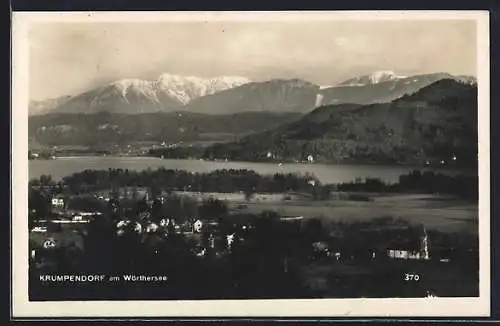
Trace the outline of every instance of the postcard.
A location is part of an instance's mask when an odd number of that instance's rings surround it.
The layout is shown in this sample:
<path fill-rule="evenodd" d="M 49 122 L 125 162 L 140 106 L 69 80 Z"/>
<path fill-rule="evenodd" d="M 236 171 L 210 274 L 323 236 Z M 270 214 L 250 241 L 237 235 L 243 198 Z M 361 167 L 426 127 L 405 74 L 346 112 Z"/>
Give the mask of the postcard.
<path fill-rule="evenodd" d="M 12 315 L 16 317 L 436 317 L 490 316 L 489 15 L 487 11 L 358 11 L 250 12 L 14 12 L 12 23 Z"/>

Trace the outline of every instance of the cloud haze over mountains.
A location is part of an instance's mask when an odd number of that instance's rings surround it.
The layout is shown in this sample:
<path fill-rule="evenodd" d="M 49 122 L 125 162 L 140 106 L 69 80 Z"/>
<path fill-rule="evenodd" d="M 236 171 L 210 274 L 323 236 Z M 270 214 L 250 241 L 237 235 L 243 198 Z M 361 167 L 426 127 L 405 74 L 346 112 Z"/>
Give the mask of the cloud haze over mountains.
<path fill-rule="evenodd" d="M 251 22 L 231 21 L 148 23 L 126 23 L 65 24 L 61 29 L 61 23 L 35 24 L 30 32 L 30 100 L 41 100 L 79 94 L 100 86 L 122 79 L 155 80 L 162 71 L 177 75 L 207 78 L 215 76 L 243 76 L 257 83 L 277 78 L 284 79 L 299 78 L 318 85 L 331 86 L 354 77 L 369 74 L 374 71 L 393 70 L 404 76 L 418 75 L 444 71 L 454 75 L 476 75 L 476 33 L 475 22 L 471 20 L 429 20 L 408 21 L 341 21 Z"/>
<path fill-rule="evenodd" d="M 426 20 L 322 21 L 211 21 L 155 23 L 108 23 L 60 25 L 53 23 L 33 26 L 30 36 L 30 140 L 38 146 L 58 145 L 107 146 L 111 143 L 151 141 L 196 142 L 210 143 L 209 148 L 194 146 L 180 156 L 250 160 L 266 159 L 270 149 L 283 160 L 300 161 L 308 153 L 313 153 L 318 162 L 372 162 L 425 164 L 447 160 L 456 155 L 463 164 L 477 164 L 477 136 L 476 26 L 473 20 Z"/>
<path fill-rule="evenodd" d="M 426 86 L 441 79 L 452 79 L 469 84 L 477 82 L 472 76 L 454 76 L 444 73 L 409 76 L 402 76 L 390 71 L 378 71 L 371 74 L 351 78 L 332 87 L 320 86 L 301 79 L 273 79 L 262 82 L 254 82 L 244 77 L 224 76 L 206 79 L 198 77 L 173 75 L 164 73 L 154 80 L 130 79 L 121 79 L 78 94 L 40 101 L 30 101 L 29 115 L 37 115 L 49 113 L 78 113 L 91 114 L 101 112 L 132 114 L 179 111 L 212 114 L 230 114 L 246 112 L 306 113 L 322 105 L 345 103 L 367 104 L 389 102 L 402 96 L 413 93 Z"/>

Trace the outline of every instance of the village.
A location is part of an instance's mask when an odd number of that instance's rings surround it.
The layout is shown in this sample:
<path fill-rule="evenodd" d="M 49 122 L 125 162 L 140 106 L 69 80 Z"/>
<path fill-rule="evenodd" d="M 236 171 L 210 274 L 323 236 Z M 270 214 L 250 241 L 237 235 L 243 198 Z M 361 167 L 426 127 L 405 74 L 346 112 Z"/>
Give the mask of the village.
<path fill-rule="evenodd" d="M 148 187 L 122 187 L 114 190 L 72 195 L 54 193 L 50 198 L 49 213 L 41 213 L 48 218 L 38 218 L 41 212 L 32 207 L 30 222 L 30 265 L 33 272 L 59 271 L 69 268 L 73 270 L 89 268 L 92 263 L 92 269 L 106 268 L 116 271 L 161 269 L 162 264 L 175 264 L 172 259 L 194 259 L 198 267 L 208 264 L 226 266 L 231 269 L 238 268 L 244 274 L 250 264 L 264 264 L 264 269 L 276 269 L 278 275 L 298 275 L 294 283 L 311 296 L 335 297 L 337 292 L 332 292 L 332 279 L 351 280 L 353 288 L 363 275 L 353 278 L 353 269 L 364 270 L 369 275 L 385 275 L 404 282 L 404 271 L 421 271 L 451 268 L 453 273 L 464 265 L 473 266 L 477 252 L 473 237 L 461 243 L 454 241 L 453 234 L 447 235 L 426 228 L 420 224 L 411 224 L 404 220 L 385 217 L 368 220 L 341 221 L 328 223 L 320 219 L 302 215 L 290 216 L 267 210 L 256 213 L 245 212 L 241 203 L 245 202 L 245 194 L 201 193 L 184 190 L 154 193 Z M 253 202 L 270 202 L 294 200 L 293 194 L 281 199 L 279 194 L 253 194 Z M 428 278 L 420 281 L 422 287 L 410 291 L 412 295 L 422 296 L 431 295 L 425 282 L 435 282 Z M 114 247 L 107 258 L 109 267 L 103 267 L 102 260 L 92 257 L 104 253 L 106 247 Z M 127 262 L 119 261 L 117 252 L 127 251 Z M 182 258 L 171 254 L 171 250 L 184 252 Z M 401 270 L 401 275 L 393 276 L 394 270 Z M 132 255 L 137 257 L 134 263 L 130 263 Z M 228 277 L 227 282 L 239 282 Z M 400 283 L 397 288 L 409 287 Z M 366 290 L 376 293 L 381 290 Z M 425 277 L 417 273 L 417 278 Z"/>
<path fill-rule="evenodd" d="M 206 212 L 204 216 L 196 216 L 186 208 L 187 217 L 182 218 L 182 222 L 166 215 L 152 218 L 152 211 L 166 204 L 167 195 L 163 194 L 151 200 L 148 188 L 135 188 L 132 196 L 130 188 L 120 188 L 117 199 L 110 198 L 110 193 L 100 192 L 93 194 L 92 200 L 103 207 L 111 206 L 111 214 L 124 216 L 114 220 L 117 235 L 125 234 L 126 227 L 132 227 L 136 233 L 141 234 L 159 235 L 165 237 L 173 233 L 195 240 L 202 249 L 197 255 L 201 257 L 206 250 L 218 248 L 220 253 L 230 251 L 232 243 L 236 240 L 243 241 L 245 232 L 250 230 L 254 227 L 251 216 L 244 217 L 236 212 L 225 212 L 227 203 L 233 201 L 242 202 L 245 194 L 202 193 L 183 191 L 173 191 L 170 195 L 180 199 L 180 205 L 193 206 L 193 201 L 203 204 L 221 205 L 222 212 Z M 373 238 L 372 247 L 365 248 L 373 259 L 377 254 L 395 259 L 419 259 L 426 260 L 430 259 L 429 247 L 427 231 L 424 226 L 413 227 L 406 223 L 391 225 L 389 220 L 379 219 L 357 230 L 360 234 L 379 233 L 380 237 Z M 90 210 L 70 208 L 68 204 L 73 198 L 61 195 L 55 195 L 50 200 L 52 219 L 36 219 L 30 233 L 39 235 L 32 238 L 46 238 L 41 247 L 53 247 L 56 243 L 57 233 L 53 230 L 84 230 L 89 223 L 99 219 L 104 219 L 105 209 L 98 210 L 94 207 Z M 285 226 L 292 225 L 299 230 L 312 220 L 302 216 L 277 216 L 280 223 Z M 339 260 L 341 256 L 340 248 L 334 250 L 323 241 L 317 241 L 312 244 L 313 251 L 323 252 L 326 256 L 333 255 Z M 129 195 L 146 204 L 142 211 L 137 213 L 130 207 L 120 207 L 120 202 L 129 201 Z M 254 194 L 254 201 L 275 201 L 283 196 L 279 194 Z M 230 227 L 223 225 L 227 234 L 223 234 L 219 224 L 224 213 L 230 215 L 225 221 L 232 219 Z M 349 231 L 347 227 L 343 230 L 332 230 L 329 235 L 339 238 L 344 238 Z M 201 240 L 203 234 L 208 240 L 208 247 L 203 247 Z M 318 240 L 325 237 L 318 235 Z M 381 241 L 387 243 L 376 243 Z"/>

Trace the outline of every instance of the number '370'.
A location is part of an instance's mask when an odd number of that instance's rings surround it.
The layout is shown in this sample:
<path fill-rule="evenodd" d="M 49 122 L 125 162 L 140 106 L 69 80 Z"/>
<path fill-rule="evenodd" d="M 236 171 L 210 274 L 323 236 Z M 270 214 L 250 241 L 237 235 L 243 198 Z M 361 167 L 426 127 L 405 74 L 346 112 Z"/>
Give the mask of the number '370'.
<path fill-rule="evenodd" d="M 409 273 L 405 273 L 403 279 L 406 281 L 419 281 L 420 277 L 418 274 Z"/>

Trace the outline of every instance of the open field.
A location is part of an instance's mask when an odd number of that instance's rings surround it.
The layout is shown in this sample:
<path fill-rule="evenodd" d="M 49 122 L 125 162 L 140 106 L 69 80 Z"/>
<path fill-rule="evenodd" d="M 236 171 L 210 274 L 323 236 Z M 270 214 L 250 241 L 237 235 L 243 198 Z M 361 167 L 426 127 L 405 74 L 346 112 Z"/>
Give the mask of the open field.
<path fill-rule="evenodd" d="M 428 195 L 374 195 L 371 201 L 334 200 L 317 201 L 307 200 L 295 200 L 285 201 L 281 200 L 235 201 L 230 202 L 230 208 L 241 213 L 258 213 L 264 210 L 273 210 L 285 216 L 302 216 L 306 218 L 320 218 L 326 221 L 336 221 L 365 220 L 385 216 L 396 218 L 402 218 L 412 223 L 422 223 L 429 229 L 434 229 L 445 232 L 453 232 L 462 231 L 477 233 L 478 213 L 478 204 L 457 199 Z"/>
<path fill-rule="evenodd" d="M 326 261 L 307 265 L 302 267 L 301 274 L 306 285 L 320 296 L 325 298 L 346 297 L 352 296 L 357 297 L 383 297 L 389 294 L 395 297 L 425 297 L 428 293 L 436 296 L 455 297 L 466 296 L 473 297 L 479 294 L 477 273 L 473 272 L 474 268 L 465 272 L 463 266 L 453 263 L 442 263 L 438 261 L 417 261 L 384 260 L 377 262 L 355 261 L 338 263 Z M 405 274 L 417 275 L 419 280 L 411 280 L 405 279 Z"/>

